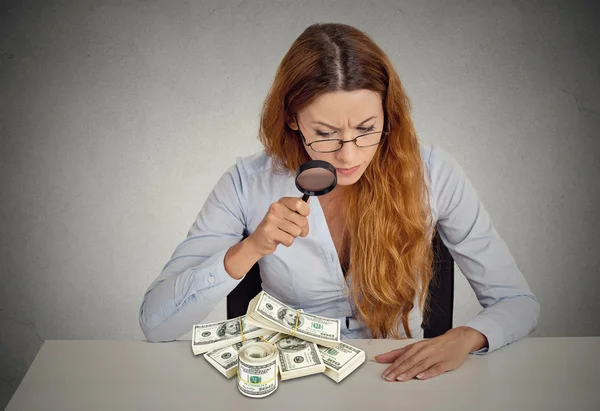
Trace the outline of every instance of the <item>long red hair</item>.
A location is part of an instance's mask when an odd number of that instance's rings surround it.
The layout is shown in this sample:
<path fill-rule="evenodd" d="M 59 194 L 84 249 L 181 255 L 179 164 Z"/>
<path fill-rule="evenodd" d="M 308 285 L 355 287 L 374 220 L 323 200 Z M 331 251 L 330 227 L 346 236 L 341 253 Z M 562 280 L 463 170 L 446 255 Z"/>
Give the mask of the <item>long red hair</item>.
<path fill-rule="evenodd" d="M 427 290 L 432 277 L 431 227 L 429 201 L 417 136 L 410 115 L 410 102 L 389 59 L 370 37 L 358 29 L 342 24 L 315 24 L 310 26 L 296 39 L 278 67 L 273 84 L 263 105 L 260 123 L 259 138 L 278 170 L 294 172 L 301 163 L 310 160 L 300 136 L 288 126 L 295 115 L 321 94 L 336 91 L 372 90 L 381 96 L 385 115 L 385 128 L 389 127 L 390 133 L 379 146 L 373 159 L 359 180 L 344 191 L 343 211 L 350 239 L 352 279 L 350 293 L 358 310 L 358 317 L 369 329 L 374 338 L 400 338 L 399 325 L 403 326 L 406 335 L 412 338 L 407 317 L 417 299 L 422 310 L 427 310 Z"/>

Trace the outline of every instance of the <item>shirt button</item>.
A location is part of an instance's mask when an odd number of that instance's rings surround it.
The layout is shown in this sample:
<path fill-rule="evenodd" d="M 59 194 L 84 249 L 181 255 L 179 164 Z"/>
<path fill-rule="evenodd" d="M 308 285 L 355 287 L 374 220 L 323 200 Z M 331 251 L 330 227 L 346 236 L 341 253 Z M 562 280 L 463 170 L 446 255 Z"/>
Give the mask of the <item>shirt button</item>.
<path fill-rule="evenodd" d="M 211 275 L 210 277 L 209 275 L 208 282 L 212 284 L 213 283 L 215 282 L 215 278 Z"/>

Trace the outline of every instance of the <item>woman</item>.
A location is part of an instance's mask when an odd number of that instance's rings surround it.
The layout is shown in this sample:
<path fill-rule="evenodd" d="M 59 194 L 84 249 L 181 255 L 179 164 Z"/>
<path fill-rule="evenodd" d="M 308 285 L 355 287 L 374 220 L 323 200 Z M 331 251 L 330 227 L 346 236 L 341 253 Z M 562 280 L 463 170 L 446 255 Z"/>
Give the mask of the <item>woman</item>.
<path fill-rule="evenodd" d="M 469 353 L 486 354 L 526 336 L 535 328 L 539 317 L 539 305 L 460 166 L 440 148 L 420 145 L 410 117 L 410 104 L 394 68 L 382 50 L 364 33 L 346 25 L 326 24 L 309 26 L 295 42 L 281 62 L 261 113 L 260 138 L 266 151 L 239 160 L 220 178 L 181 245 L 145 294 L 140 313 L 140 324 L 149 342 L 175 340 L 204 319 L 258 261 L 264 290 L 289 306 L 315 314 L 342 320 L 343 338 L 422 338 L 423 311 L 427 309 L 427 289 L 432 276 L 432 237 L 436 229 L 473 288 L 484 310 L 469 322 L 438 337 L 420 341 L 376 357 L 376 362 L 391 363 L 382 376 L 389 381 L 430 378 L 460 366 Z M 331 193 L 302 202 L 294 183 L 294 172 L 301 163 L 311 159 L 327 160 L 337 168 L 338 185 Z"/>

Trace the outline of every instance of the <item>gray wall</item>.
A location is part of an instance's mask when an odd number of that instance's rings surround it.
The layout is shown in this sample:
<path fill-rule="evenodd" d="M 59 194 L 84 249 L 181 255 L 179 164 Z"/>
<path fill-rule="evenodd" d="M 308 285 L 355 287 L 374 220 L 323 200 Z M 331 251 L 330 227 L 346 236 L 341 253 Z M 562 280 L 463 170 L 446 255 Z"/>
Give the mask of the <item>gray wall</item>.
<path fill-rule="evenodd" d="M 463 165 L 540 302 L 543 316 L 534 336 L 569 336 L 600 335 L 598 228 L 600 150 L 597 141 L 600 128 L 600 45 L 597 2 L 549 1 L 363 1 L 335 2 L 249 1 L 159 1 L 3 2 L 0 18 L 0 226 L 0 349 L 1 407 L 7 403 L 45 339 L 142 339 L 137 315 L 143 293 L 184 237 L 216 180 L 236 158 L 261 149 L 257 136 L 259 110 L 280 59 L 304 28 L 315 21 L 345 22 L 368 32 L 391 57 L 413 102 L 415 122 L 422 141 L 441 145 Z M 481 310 L 463 276 L 457 275 L 456 326 Z M 225 318 L 223 303 L 207 320 Z"/>

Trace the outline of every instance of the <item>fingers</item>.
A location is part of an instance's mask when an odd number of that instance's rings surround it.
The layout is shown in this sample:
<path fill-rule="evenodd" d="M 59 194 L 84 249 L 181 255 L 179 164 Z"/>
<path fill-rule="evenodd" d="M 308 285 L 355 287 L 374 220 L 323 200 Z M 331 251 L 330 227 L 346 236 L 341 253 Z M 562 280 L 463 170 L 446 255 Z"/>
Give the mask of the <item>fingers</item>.
<path fill-rule="evenodd" d="M 308 220 L 306 217 L 310 211 L 310 206 L 299 198 L 285 197 L 271 204 L 265 216 L 256 229 L 250 236 L 255 248 L 260 255 L 266 255 L 274 253 L 279 243 L 287 247 L 291 246 L 296 238 L 300 236 L 305 237 L 309 234 Z"/>
<path fill-rule="evenodd" d="M 287 219 L 283 218 L 277 218 L 275 221 L 276 227 L 288 234 L 294 238 L 301 236 L 305 237 L 308 233 L 308 225 L 301 221 L 291 221 Z M 305 218 L 297 214 L 295 215 L 300 219 Z"/>
<path fill-rule="evenodd" d="M 412 378 L 422 371 L 424 371 L 434 365 L 435 360 L 431 349 L 418 343 L 414 343 L 406 347 L 407 349 L 395 359 L 391 365 L 384 371 L 382 378 L 391 381 L 397 380 L 404 381 Z"/>
<path fill-rule="evenodd" d="M 281 200 L 271 205 L 270 211 L 274 216 L 278 217 L 276 221 L 277 226 L 291 235 L 295 237 L 299 236 L 306 237 L 309 231 L 308 220 L 305 216 L 296 211 L 292 210 L 287 206 L 295 206 L 294 202 L 289 203 L 284 203 L 285 199 L 281 199 Z M 301 202 L 304 206 L 309 207 L 310 212 L 310 207 L 299 199 L 294 199 Z M 303 207 L 299 208 L 304 212 Z"/>
<path fill-rule="evenodd" d="M 283 245 L 287 247 L 290 247 L 293 243 L 295 239 L 295 237 L 283 231 L 279 230 L 273 234 L 274 240 L 278 243 Z"/>
<path fill-rule="evenodd" d="M 386 376 L 386 380 L 391 381 L 397 380 L 400 381 L 407 381 L 412 379 L 429 369 L 435 364 L 435 360 L 431 357 L 426 357 L 421 360 L 414 362 L 410 361 L 404 364 L 393 370 Z"/>
<path fill-rule="evenodd" d="M 424 371 L 422 371 L 417 374 L 416 373 L 416 378 L 423 380 L 429 379 L 437 376 L 445 372 L 450 370 L 450 368 L 446 366 L 445 366 L 443 362 L 441 362 L 436 364 L 428 369 Z"/>
<path fill-rule="evenodd" d="M 310 207 L 308 202 L 303 202 L 301 198 L 293 197 L 282 197 L 279 201 L 292 211 L 296 212 L 301 215 L 305 217 L 309 215 L 310 211 Z"/>
<path fill-rule="evenodd" d="M 308 203 L 309 205 L 310 201 L 311 196 L 307 196 L 306 203 Z M 302 196 L 298 198 L 302 199 L 304 202 L 304 197 L 306 196 Z"/>
<path fill-rule="evenodd" d="M 309 230 L 308 219 L 305 217 L 295 212 L 289 212 L 284 215 L 285 220 L 289 222 L 299 229 L 300 229 L 300 233 L 295 236 L 300 236 L 304 237 L 308 234 Z M 289 234 L 294 234 L 293 232 Z"/>
<path fill-rule="evenodd" d="M 380 354 L 375 356 L 374 358 L 376 362 L 383 363 L 391 363 L 397 359 L 410 345 L 399 349 L 393 350 L 389 352 Z"/>

